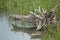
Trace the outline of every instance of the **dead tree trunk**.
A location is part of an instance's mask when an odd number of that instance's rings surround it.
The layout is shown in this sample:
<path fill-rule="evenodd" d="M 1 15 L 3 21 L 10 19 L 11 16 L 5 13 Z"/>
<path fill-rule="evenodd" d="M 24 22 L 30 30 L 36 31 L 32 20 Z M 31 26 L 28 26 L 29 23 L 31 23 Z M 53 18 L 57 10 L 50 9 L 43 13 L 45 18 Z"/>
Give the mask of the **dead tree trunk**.
<path fill-rule="evenodd" d="M 47 11 L 43 9 L 42 13 L 40 7 L 39 8 L 39 9 L 35 9 L 35 12 L 31 12 L 30 10 L 30 15 L 24 16 L 20 15 L 16 15 L 14 14 L 10 16 L 11 18 L 12 16 L 13 20 L 25 20 L 29 22 L 30 23 L 34 23 L 36 26 L 37 27 L 36 30 L 39 30 L 44 27 L 51 23 L 55 24 L 56 22 L 55 9 L 57 8 L 55 8 L 50 12 L 45 12 Z M 37 11 L 39 15 L 36 14 Z M 52 23 L 52 21 L 53 21 L 53 22 Z"/>

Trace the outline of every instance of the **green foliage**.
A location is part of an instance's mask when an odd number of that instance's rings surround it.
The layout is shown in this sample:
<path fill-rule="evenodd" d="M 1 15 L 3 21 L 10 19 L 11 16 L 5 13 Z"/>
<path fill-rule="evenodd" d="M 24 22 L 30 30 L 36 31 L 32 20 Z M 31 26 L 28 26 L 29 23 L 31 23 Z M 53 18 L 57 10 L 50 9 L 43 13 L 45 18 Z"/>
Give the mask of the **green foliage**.
<path fill-rule="evenodd" d="M 58 23 L 58 24 L 54 26 L 52 25 L 48 26 L 48 28 L 47 29 L 49 30 L 47 30 L 45 29 L 42 33 L 42 40 L 60 40 L 60 24 L 59 26 L 60 23 Z"/>
<path fill-rule="evenodd" d="M 59 16 L 60 18 L 60 0 L 0 0 L 0 10 L 3 9 L 5 9 L 5 11 L 11 13 L 15 13 L 24 14 L 24 15 L 29 13 L 30 9 L 32 11 L 34 11 L 34 9 L 39 7 L 40 5 L 41 7 L 42 8 L 43 8 L 47 10 L 48 11 L 53 10 L 51 9 L 55 7 L 56 4 L 58 6 L 56 10 L 57 19 L 60 20 Z M 59 30 L 60 26 L 60 24 L 59 26 L 60 22 L 58 25 L 57 23 L 57 26 L 55 28 L 51 25 L 52 26 L 48 27 L 48 30 L 44 30 L 42 38 L 44 39 L 42 40 L 60 40 L 60 28 Z"/>

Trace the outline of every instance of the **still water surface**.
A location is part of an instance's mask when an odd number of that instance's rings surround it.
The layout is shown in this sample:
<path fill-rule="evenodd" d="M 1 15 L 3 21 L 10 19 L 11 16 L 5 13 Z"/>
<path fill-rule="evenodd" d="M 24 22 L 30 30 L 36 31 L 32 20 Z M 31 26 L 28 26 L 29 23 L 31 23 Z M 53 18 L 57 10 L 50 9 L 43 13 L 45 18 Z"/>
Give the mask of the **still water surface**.
<path fill-rule="evenodd" d="M 11 31 L 11 26 L 13 25 L 10 25 L 9 20 L 8 21 L 9 16 L 5 15 L 4 11 L 3 13 L 0 13 L 0 40 L 41 40 L 39 38 L 33 39 L 31 39 L 30 35 L 26 33 L 22 32 L 19 32 Z"/>

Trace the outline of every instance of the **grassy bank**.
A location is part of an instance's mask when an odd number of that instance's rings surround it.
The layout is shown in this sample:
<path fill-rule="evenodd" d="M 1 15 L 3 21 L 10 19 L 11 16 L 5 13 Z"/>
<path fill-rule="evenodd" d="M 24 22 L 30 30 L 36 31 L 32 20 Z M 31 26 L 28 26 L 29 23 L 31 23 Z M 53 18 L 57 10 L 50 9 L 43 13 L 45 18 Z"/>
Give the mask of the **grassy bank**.
<path fill-rule="evenodd" d="M 57 13 L 55 14 L 59 15 L 57 17 L 59 21 L 60 19 L 59 18 L 60 14 L 59 9 L 60 11 L 60 2 L 59 4 L 60 0 L 0 0 L 0 10 L 4 9 L 6 12 L 13 13 L 26 14 L 28 14 L 30 10 L 33 11 L 34 11 L 34 8 L 38 8 L 39 4 L 41 7 L 42 8 L 43 8 L 47 10 L 48 11 L 49 11 L 54 7 L 56 6 L 54 5 L 58 5 L 57 9 L 56 10 Z"/>
<path fill-rule="evenodd" d="M 58 6 L 56 10 L 57 20 L 60 20 L 59 16 L 60 18 L 60 0 L 0 0 L 0 10 L 2 10 L 9 13 L 15 13 L 24 14 L 24 15 L 29 13 L 30 9 L 32 11 L 34 11 L 34 9 L 39 7 L 40 4 L 41 8 L 43 8 L 47 10 L 48 11 L 49 11 L 53 8 L 54 8 L 56 4 Z M 44 30 L 42 38 L 44 40 L 60 40 L 60 28 L 59 30 L 60 26 L 59 24 L 60 24 L 59 22 L 56 27 L 52 27 L 52 24 L 50 27 L 49 26 L 47 31 L 45 30 Z"/>

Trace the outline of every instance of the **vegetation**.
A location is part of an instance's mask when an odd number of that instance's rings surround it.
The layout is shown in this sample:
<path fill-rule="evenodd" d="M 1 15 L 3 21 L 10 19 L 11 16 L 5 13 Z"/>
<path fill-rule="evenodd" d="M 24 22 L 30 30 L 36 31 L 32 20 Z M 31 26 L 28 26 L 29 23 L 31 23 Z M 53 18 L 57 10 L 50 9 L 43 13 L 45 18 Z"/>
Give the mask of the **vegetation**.
<path fill-rule="evenodd" d="M 50 25 L 47 29 L 49 30 L 44 29 L 44 31 L 42 33 L 42 40 L 60 40 L 60 31 L 59 33 L 60 29 L 59 30 L 60 26 L 59 24 L 60 24 L 60 23 L 56 25 L 57 26 Z"/>
<path fill-rule="evenodd" d="M 41 8 L 43 8 L 47 10 L 48 11 L 49 11 L 53 8 L 54 8 L 56 4 L 58 6 L 56 10 L 57 20 L 60 20 L 59 16 L 60 18 L 60 10 L 59 12 L 60 8 L 60 0 L 0 0 L 0 10 L 4 10 L 6 12 L 11 13 L 15 13 L 24 14 L 24 15 L 29 13 L 30 9 L 32 11 L 34 11 L 34 9 L 39 7 L 40 4 Z M 59 24 L 60 24 L 59 22 L 56 27 L 52 26 L 52 24 L 49 28 L 48 26 L 48 30 L 45 29 L 43 33 L 42 39 L 45 40 L 60 40 L 60 28 L 59 30 L 60 26 Z"/>

